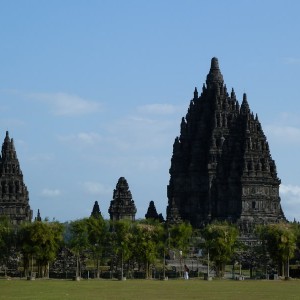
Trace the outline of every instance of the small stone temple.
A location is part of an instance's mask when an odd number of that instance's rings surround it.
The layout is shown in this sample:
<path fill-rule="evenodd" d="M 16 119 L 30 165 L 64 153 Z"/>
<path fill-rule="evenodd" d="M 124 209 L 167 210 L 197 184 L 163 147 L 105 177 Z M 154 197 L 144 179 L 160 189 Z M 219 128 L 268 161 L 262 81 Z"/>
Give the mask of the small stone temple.
<path fill-rule="evenodd" d="M 100 209 L 98 202 L 99 201 L 95 201 L 95 203 L 94 203 L 92 211 L 90 216 L 99 219 L 97 218 L 102 218 L 101 212 Z"/>
<path fill-rule="evenodd" d="M 158 214 L 155 206 L 154 201 L 150 201 L 149 206 L 147 210 L 147 214 L 146 212 L 145 217 L 147 219 L 157 220 L 162 223 L 163 221 L 164 223 L 164 219 L 161 213 L 159 214 Z"/>
<path fill-rule="evenodd" d="M 167 221 L 172 222 L 188 219 L 194 227 L 200 227 L 214 220 L 227 220 L 237 224 L 245 231 L 251 231 L 254 225 L 286 220 L 280 204 L 279 190 L 280 180 L 277 175 L 276 165 L 271 156 L 268 142 L 257 115 L 254 115 L 249 106 L 246 94 L 243 95 L 242 103 L 240 105 L 233 88 L 229 94 L 219 67 L 218 59 L 214 57 L 211 61 L 211 66 L 201 93 L 195 88 L 193 98 L 190 103 L 186 116 L 182 119 L 180 127 L 180 136 L 175 138 L 170 170 L 170 179 L 167 191 L 168 198 Z"/>
<path fill-rule="evenodd" d="M 129 189 L 129 186 L 126 179 L 124 177 L 120 177 L 116 186 L 116 190 L 115 188 L 113 194 L 113 199 L 110 204 L 109 210 L 108 211 L 110 215 L 110 220 L 116 221 L 125 219 L 134 221 L 136 212 L 137 212 L 135 204 L 133 198 L 132 200 L 132 195 Z"/>
<path fill-rule="evenodd" d="M 9 217 L 13 224 L 19 224 L 25 221 L 32 221 L 32 211 L 29 205 L 29 194 L 23 180 L 23 176 L 17 156 L 15 148 L 13 139 L 9 138 L 9 133 L 10 132 L 6 131 L 6 135 L 4 141 L 2 145 L 2 149 L 0 159 L 0 180 L 1 184 L 0 203 L 0 215 L 4 215 Z"/>

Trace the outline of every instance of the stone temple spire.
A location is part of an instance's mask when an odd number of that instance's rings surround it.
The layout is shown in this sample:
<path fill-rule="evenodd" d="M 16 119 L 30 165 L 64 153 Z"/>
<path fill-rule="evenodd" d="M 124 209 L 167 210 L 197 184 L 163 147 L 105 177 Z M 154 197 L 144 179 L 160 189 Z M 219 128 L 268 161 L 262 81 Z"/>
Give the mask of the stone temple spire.
<path fill-rule="evenodd" d="M 100 207 L 99 206 L 98 201 L 95 201 L 91 214 L 91 217 L 97 218 L 101 218 L 102 216 L 100 211 Z"/>
<path fill-rule="evenodd" d="M 40 213 L 40 211 L 38 208 L 37 216 L 35 217 L 35 221 L 37 221 L 41 222 L 42 220 Z"/>
<path fill-rule="evenodd" d="M 217 58 L 213 57 L 211 61 L 211 66 L 206 82 L 207 86 L 198 98 L 191 101 L 186 117 L 182 119 L 180 127 L 180 136 L 175 138 L 170 170 L 170 180 L 167 189 L 168 200 L 167 213 L 167 222 L 172 223 L 180 221 L 178 220 L 188 221 L 195 227 L 200 228 L 215 220 L 226 220 L 237 224 L 246 232 L 256 224 L 271 223 L 285 220 L 280 201 L 279 190 L 280 180 L 277 175 L 276 165 L 270 154 L 268 143 L 258 119 L 251 111 L 245 93 L 240 106 L 233 89 L 230 97 L 227 93 Z"/>
<path fill-rule="evenodd" d="M 217 86 L 219 87 L 223 86 L 223 77 L 220 70 L 218 60 L 215 56 L 211 60 L 211 67 L 209 72 L 207 76 L 206 83 L 208 88 L 212 88 Z"/>
<path fill-rule="evenodd" d="M 148 209 L 146 215 L 145 213 L 145 218 L 148 219 L 158 219 L 158 214 L 155 206 L 154 201 L 150 201 Z"/>
<path fill-rule="evenodd" d="M 116 188 L 113 193 L 113 199 L 110 204 L 109 210 L 108 211 L 110 215 L 110 219 L 114 221 L 125 219 L 134 221 L 135 220 L 136 208 L 134 201 L 132 198 L 132 195 L 129 189 L 129 186 L 126 179 L 124 177 L 120 177 L 116 186 Z"/>
<path fill-rule="evenodd" d="M 0 215 L 5 215 L 9 217 L 14 224 L 18 224 L 24 221 L 31 221 L 32 217 L 32 211 L 29 205 L 29 198 L 27 188 L 23 181 L 23 176 L 17 156 L 14 144 L 13 139 L 10 139 L 8 131 L 7 131 L 2 147 L 0 159 Z"/>
<path fill-rule="evenodd" d="M 241 113 L 245 114 L 250 113 L 250 110 L 249 105 L 247 100 L 247 96 L 245 92 L 243 95 L 243 100 L 241 106 Z"/>

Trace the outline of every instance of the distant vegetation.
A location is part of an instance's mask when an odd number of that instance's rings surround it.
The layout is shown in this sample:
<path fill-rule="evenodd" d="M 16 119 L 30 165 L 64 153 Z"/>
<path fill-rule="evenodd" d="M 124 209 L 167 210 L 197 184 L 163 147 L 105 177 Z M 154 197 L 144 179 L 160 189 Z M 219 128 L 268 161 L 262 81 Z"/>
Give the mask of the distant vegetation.
<path fill-rule="evenodd" d="M 133 222 L 124 220 L 112 222 L 105 220 L 100 216 L 81 219 L 67 223 L 51 222 L 47 220 L 24 223 L 16 227 L 11 224 L 7 218 L 2 217 L 0 221 L 0 270 L 2 275 L 12 275 L 24 277 L 33 276 L 44 278 L 52 277 L 51 273 L 56 272 L 55 277 L 66 278 L 71 274 L 75 278 L 82 277 L 83 272 L 90 271 L 96 279 L 102 277 L 108 278 L 117 277 L 137 278 L 134 274 L 138 273 L 140 278 L 150 278 L 159 274 L 159 278 L 166 278 L 169 272 L 182 272 L 182 264 L 193 258 L 200 265 L 209 266 L 216 277 L 224 277 L 227 265 L 231 265 L 234 270 L 238 266 L 249 269 L 249 277 L 257 276 L 258 272 L 261 277 L 275 273 L 280 276 L 289 277 L 290 264 L 298 263 L 300 240 L 300 225 L 296 223 L 280 223 L 261 226 L 256 229 L 256 238 L 253 243 L 243 242 L 239 237 L 239 232 L 236 226 L 223 222 L 216 222 L 208 225 L 201 230 L 192 228 L 189 223 L 184 223 L 169 225 L 152 220 L 140 220 Z M 176 261 L 180 263 L 181 268 L 176 270 L 170 270 L 165 261 Z M 191 277 L 203 275 L 199 270 Z"/>

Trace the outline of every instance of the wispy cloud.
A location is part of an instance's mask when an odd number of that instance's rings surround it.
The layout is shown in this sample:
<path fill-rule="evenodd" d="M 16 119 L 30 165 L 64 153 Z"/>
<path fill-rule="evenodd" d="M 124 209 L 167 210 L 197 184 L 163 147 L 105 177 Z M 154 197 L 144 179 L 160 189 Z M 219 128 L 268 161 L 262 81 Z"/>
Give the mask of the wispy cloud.
<path fill-rule="evenodd" d="M 295 143 L 299 143 L 300 139 L 300 128 L 291 126 L 270 125 L 267 125 L 265 130 L 267 134 L 267 136 L 275 138 L 276 140 L 280 140 L 282 142 Z"/>
<path fill-rule="evenodd" d="M 64 93 L 34 93 L 29 95 L 30 98 L 45 102 L 52 108 L 51 110 L 54 115 L 61 116 L 74 116 L 78 115 L 89 114 L 101 111 L 103 108 L 101 103 L 84 99 L 76 95 Z"/>
<path fill-rule="evenodd" d="M 140 113 L 152 114 L 167 115 L 173 114 L 180 110 L 180 107 L 178 106 L 173 105 L 169 104 L 147 104 L 149 105 L 145 105 L 137 107 L 137 111 Z"/>
<path fill-rule="evenodd" d="M 52 189 L 44 188 L 41 193 L 42 196 L 50 198 L 57 197 L 61 195 L 61 191 L 58 189 Z"/>
<path fill-rule="evenodd" d="M 292 185 L 283 185 L 283 183 L 280 187 L 280 197 L 281 195 L 283 209 L 287 218 L 291 221 L 295 218 L 298 221 L 300 221 L 300 209 L 299 211 L 300 203 L 300 186 Z"/>
<path fill-rule="evenodd" d="M 86 145 L 93 145 L 101 141 L 102 139 L 101 135 L 97 134 L 99 133 L 91 132 L 80 132 L 76 134 L 66 135 L 68 136 L 61 136 L 63 135 L 58 136 L 58 139 L 63 142 L 72 142 L 77 144 Z"/>
<path fill-rule="evenodd" d="M 38 153 L 33 156 L 29 156 L 28 159 L 29 161 L 33 162 L 50 161 L 54 159 L 54 155 L 49 153 Z"/>
<path fill-rule="evenodd" d="M 0 123 L 3 127 L 9 128 L 13 128 L 24 127 L 26 124 L 23 120 L 15 118 L 1 118 Z M 1 108 L 0 111 L 1 113 Z"/>
<path fill-rule="evenodd" d="M 288 185 L 281 185 L 280 188 L 280 192 L 284 195 L 290 195 L 294 197 L 297 197 L 299 200 L 300 202 L 300 186 Z"/>
<path fill-rule="evenodd" d="M 285 57 L 284 60 L 285 63 L 288 64 L 296 65 L 300 65 L 300 58 L 290 57 Z"/>
<path fill-rule="evenodd" d="M 111 194 L 112 196 L 113 189 L 110 187 L 102 184 L 98 182 L 97 182 L 88 181 L 83 183 L 84 190 L 89 194 L 94 195 L 107 195 Z"/>
<path fill-rule="evenodd" d="M 161 168 L 166 162 L 163 158 L 151 156 L 149 155 L 150 156 L 137 158 L 135 162 L 134 162 L 137 167 L 138 170 L 141 170 L 146 172 L 151 171 L 159 171 Z M 170 160 L 166 161 L 169 162 L 169 161 Z M 166 168 L 168 167 L 167 165 Z"/>
<path fill-rule="evenodd" d="M 125 149 L 135 152 L 140 151 L 144 151 L 148 153 L 152 151 L 157 150 L 173 142 L 173 138 L 176 136 L 175 132 L 178 127 L 174 120 L 166 118 L 161 119 L 157 118 L 150 118 L 138 115 L 134 116 L 129 116 L 114 123 L 108 128 L 110 136 L 107 143 L 113 143 L 117 149 L 124 151 Z"/>

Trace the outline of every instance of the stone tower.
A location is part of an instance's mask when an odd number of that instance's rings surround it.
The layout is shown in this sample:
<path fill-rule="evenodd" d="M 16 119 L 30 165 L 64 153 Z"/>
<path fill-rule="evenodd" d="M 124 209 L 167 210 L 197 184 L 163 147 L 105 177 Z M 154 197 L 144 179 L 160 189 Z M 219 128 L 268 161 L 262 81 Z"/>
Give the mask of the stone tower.
<path fill-rule="evenodd" d="M 19 224 L 24 221 L 31 221 L 32 217 L 32 211 L 29 205 L 29 195 L 26 186 L 23 181 L 23 175 L 19 163 L 14 145 L 13 139 L 10 139 L 8 131 L 7 130 L 6 136 L 2 145 L 2 150 L 0 158 L 0 179 L 1 183 L 0 204 L 0 215 L 4 215 L 8 216 L 11 220 L 13 224 Z"/>
<path fill-rule="evenodd" d="M 145 218 L 148 219 L 158 219 L 158 214 L 155 206 L 154 201 L 150 201 L 148 209 L 146 215 L 145 213 Z"/>
<path fill-rule="evenodd" d="M 163 221 L 164 223 L 164 219 L 161 213 L 159 214 L 158 214 L 155 206 L 154 201 L 150 201 L 149 206 L 147 210 L 147 214 L 146 212 L 145 217 L 147 219 L 159 220 L 158 221 L 162 223 Z"/>
<path fill-rule="evenodd" d="M 280 203 L 279 190 L 280 181 L 277 176 L 276 165 L 270 154 L 269 147 L 258 118 L 250 110 L 245 93 L 240 107 L 233 89 L 229 95 L 220 70 L 217 58 L 212 58 L 210 70 L 200 96 L 196 87 L 186 117 L 181 120 L 180 137 L 176 138 L 173 147 L 173 155 L 171 160 L 170 177 L 168 192 L 167 220 L 171 221 L 181 219 L 190 221 L 193 226 L 200 227 L 213 220 L 227 220 L 248 228 L 258 223 L 278 222 L 285 219 Z"/>
<path fill-rule="evenodd" d="M 95 202 L 93 206 L 92 212 L 91 213 L 91 217 L 98 218 L 102 218 L 101 212 L 100 209 L 98 202 L 99 201 L 95 201 Z"/>
<path fill-rule="evenodd" d="M 125 219 L 134 221 L 135 220 L 136 208 L 133 200 L 132 199 L 132 195 L 129 189 L 128 183 L 124 177 L 120 177 L 116 186 L 116 190 L 115 188 L 113 194 L 113 199 L 110 204 L 109 210 L 108 211 L 110 215 L 110 219 L 114 221 Z"/>

